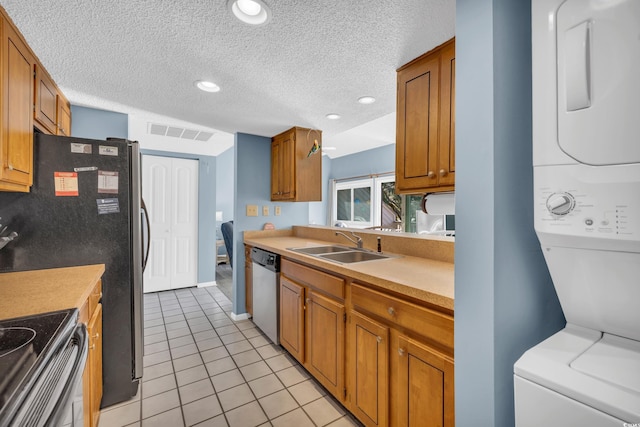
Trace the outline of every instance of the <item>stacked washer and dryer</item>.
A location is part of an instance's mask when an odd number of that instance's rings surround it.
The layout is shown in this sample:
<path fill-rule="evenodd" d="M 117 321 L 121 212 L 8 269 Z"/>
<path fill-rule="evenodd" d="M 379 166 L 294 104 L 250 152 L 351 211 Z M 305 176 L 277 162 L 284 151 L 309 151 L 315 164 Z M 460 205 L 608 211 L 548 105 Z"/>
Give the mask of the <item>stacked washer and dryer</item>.
<path fill-rule="evenodd" d="M 516 427 L 548 426 L 623 427 L 624 423 L 640 425 L 640 0 L 532 0 L 534 215 L 535 228 L 567 322 L 564 329 L 527 351 L 514 365 Z"/>

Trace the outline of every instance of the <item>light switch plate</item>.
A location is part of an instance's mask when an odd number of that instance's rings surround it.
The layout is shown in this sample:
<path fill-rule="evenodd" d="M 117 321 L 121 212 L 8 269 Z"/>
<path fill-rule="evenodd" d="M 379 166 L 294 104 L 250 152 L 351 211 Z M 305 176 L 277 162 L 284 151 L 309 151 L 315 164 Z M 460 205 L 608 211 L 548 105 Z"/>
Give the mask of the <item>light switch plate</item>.
<path fill-rule="evenodd" d="M 274 209 L 274 214 L 277 216 L 281 215 L 281 207 L 279 206 L 275 206 Z"/>
<path fill-rule="evenodd" d="M 258 206 L 256 205 L 246 205 L 246 216 L 258 216 Z"/>
<path fill-rule="evenodd" d="M 263 206 L 262 209 L 262 215 L 265 216 L 269 216 L 269 206 Z"/>

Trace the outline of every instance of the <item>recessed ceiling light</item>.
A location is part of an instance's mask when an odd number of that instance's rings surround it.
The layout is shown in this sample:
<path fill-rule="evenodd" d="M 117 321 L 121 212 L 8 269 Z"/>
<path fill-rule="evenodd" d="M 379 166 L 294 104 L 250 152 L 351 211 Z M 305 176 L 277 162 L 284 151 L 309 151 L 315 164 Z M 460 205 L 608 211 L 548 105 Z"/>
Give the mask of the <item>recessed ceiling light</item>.
<path fill-rule="evenodd" d="M 228 0 L 227 6 L 236 17 L 243 22 L 248 24 L 257 26 L 265 24 L 271 19 L 271 11 L 262 0 Z"/>
<path fill-rule="evenodd" d="M 208 92 L 218 92 L 222 89 L 219 86 L 212 82 L 206 81 L 198 81 L 197 80 L 196 85 L 200 90 Z"/>
<path fill-rule="evenodd" d="M 375 102 L 376 100 L 374 97 L 370 96 L 363 96 L 358 99 L 358 102 L 362 104 L 371 104 Z"/>
<path fill-rule="evenodd" d="M 326 117 L 327 119 L 334 120 L 340 119 L 341 116 L 339 114 L 333 113 L 329 113 L 331 114 L 327 114 Z"/>

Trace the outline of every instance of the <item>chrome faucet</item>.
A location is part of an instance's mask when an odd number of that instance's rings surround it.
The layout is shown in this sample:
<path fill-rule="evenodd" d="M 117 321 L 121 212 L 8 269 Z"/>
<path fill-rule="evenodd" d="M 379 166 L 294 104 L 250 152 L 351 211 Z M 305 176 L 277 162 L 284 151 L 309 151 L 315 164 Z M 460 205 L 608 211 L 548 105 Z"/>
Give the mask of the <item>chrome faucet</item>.
<path fill-rule="evenodd" d="M 337 235 L 341 235 L 343 236 L 353 243 L 355 243 L 359 249 L 363 248 L 363 242 L 361 237 L 357 235 L 353 232 L 350 232 L 352 235 L 356 240 L 355 240 L 348 236 L 344 233 L 339 231 L 334 232 L 337 237 Z"/>

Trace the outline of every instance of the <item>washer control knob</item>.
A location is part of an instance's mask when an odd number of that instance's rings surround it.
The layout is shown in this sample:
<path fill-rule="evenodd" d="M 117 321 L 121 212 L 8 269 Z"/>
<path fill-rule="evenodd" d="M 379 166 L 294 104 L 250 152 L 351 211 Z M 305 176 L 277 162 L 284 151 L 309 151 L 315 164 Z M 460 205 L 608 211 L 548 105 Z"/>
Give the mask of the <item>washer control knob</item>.
<path fill-rule="evenodd" d="M 550 212 L 555 215 L 566 215 L 574 209 L 575 205 L 575 200 L 573 196 L 569 193 L 553 193 L 547 200 L 547 207 Z"/>

